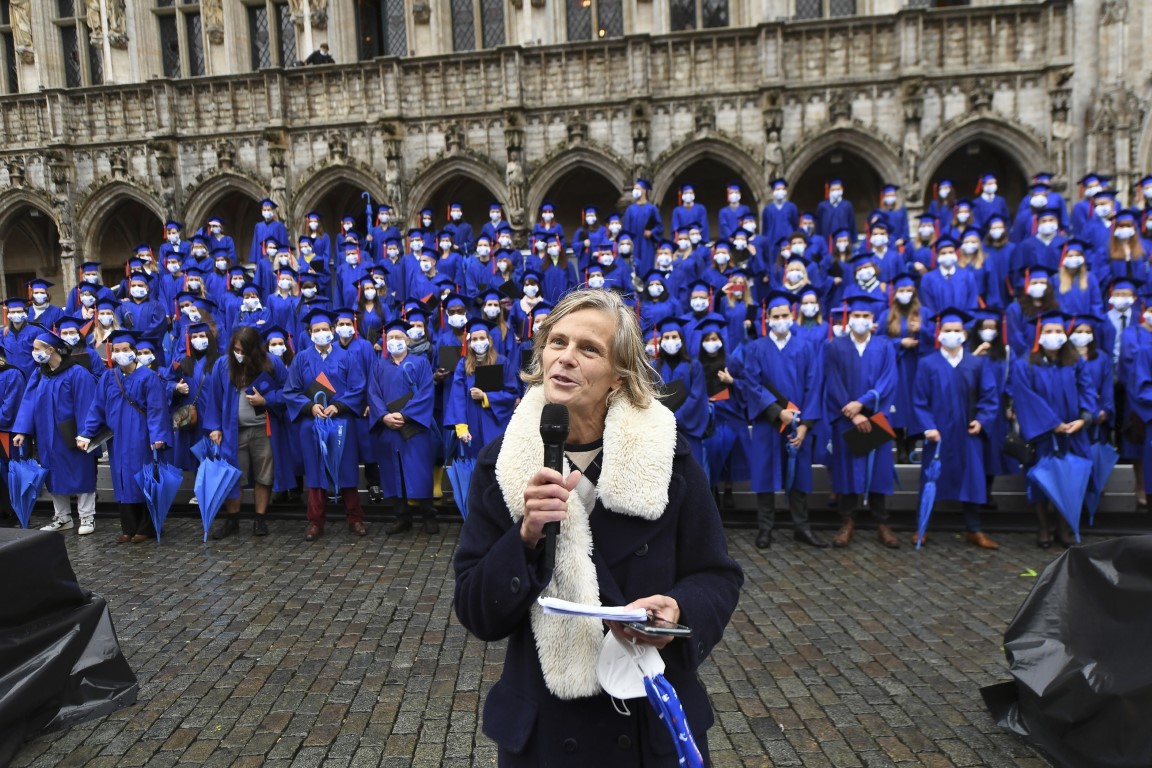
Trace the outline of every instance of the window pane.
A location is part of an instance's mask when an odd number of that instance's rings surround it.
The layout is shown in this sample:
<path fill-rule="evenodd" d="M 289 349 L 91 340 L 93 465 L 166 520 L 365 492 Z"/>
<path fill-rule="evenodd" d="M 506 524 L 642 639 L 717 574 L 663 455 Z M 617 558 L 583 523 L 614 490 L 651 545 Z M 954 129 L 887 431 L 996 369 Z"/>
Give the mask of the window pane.
<path fill-rule="evenodd" d="M 157 0 L 157 7 L 173 7 L 175 4 L 175 0 Z"/>
<path fill-rule="evenodd" d="M 387 40 L 387 54 L 397 56 L 404 56 L 408 54 L 408 47 L 406 35 L 406 17 L 405 0 L 385 0 L 384 6 L 385 14 L 385 32 Z"/>
<path fill-rule="evenodd" d="M 357 0 L 357 14 L 359 45 L 359 60 L 365 60 L 374 58 L 383 54 L 382 44 L 385 33 L 383 27 L 383 17 L 376 3 L 369 0 Z"/>
<path fill-rule="evenodd" d="M 450 5 L 453 42 L 453 50 L 458 51 L 469 51 L 475 49 L 475 29 L 472 0 L 452 0 Z"/>
<path fill-rule="evenodd" d="M 729 24 L 729 13 L 728 0 L 702 0 L 703 28 L 710 28 L 727 27 Z"/>
<path fill-rule="evenodd" d="M 830 17 L 849 16 L 856 14 L 856 0 L 829 0 L 829 13 Z"/>
<path fill-rule="evenodd" d="M 275 6 L 278 20 L 280 51 L 280 65 L 286 67 L 297 64 L 296 33 L 295 25 L 292 20 L 290 9 L 286 3 Z"/>
<path fill-rule="evenodd" d="M 76 17 L 74 0 L 58 0 L 58 18 L 72 18 Z"/>
<path fill-rule="evenodd" d="M 601 38 L 619 37 L 623 35 L 623 13 L 622 0 L 597 0 L 597 18 L 598 26 L 597 35 Z"/>
<path fill-rule="evenodd" d="M 60 28 L 65 69 L 67 87 L 78 87 L 82 85 L 82 77 L 81 62 L 77 30 L 75 26 L 65 26 Z"/>
<path fill-rule="evenodd" d="M 267 10 L 265 6 L 248 6 L 251 63 L 253 70 L 272 67 L 273 65 Z"/>
<path fill-rule="evenodd" d="M 186 23 L 186 37 L 188 49 L 190 76 L 200 76 L 205 74 L 205 61 L 204 56 L 202 23 L 200 13 L 188 13 L 184 16 Z"/>
<path fill-rule="evenodd" d="M 696 5 L 695 0 L 670 0 L 670 30 L 673 32 L 689 30 L 695 29 L 696 21 L 695 17 Z"/>
<path fill-rule="evenodd" d="M 102 60 L 102 51 L 100 47 L 94 44 L 89 40 L 87 43 L 87 47 L 91 80 L 89 84 L 98 85 L 103 83 Z"/>
<path fill-rule="evenodd" d="M 823 18 L 823 4 L 824 0 L 796 0 L 796 18 L 801 19 Z"/>
<path fill-rule="evenodd" d="M 4 76 L 2 86 L 3 91 L 7 93 L 16 93 L 18 89 L 17 64 L 13 34 L 7 32 L 0 35 L 0 45 L 3 49 L 4 58 L 3 67 Z"/>
<path fill-rule="evenodd" d="M 6 26 L 10 25 L 10 0 L 0 0 L 0 26 Z"/>
<path fill-rule="evenodd" d="M 177 22 L 176 15 L 158 16 L 161 50 L 165 77 L 174 78 L 182 77 Z"/>
<path fill-rule="evenodd" d="M 503 0 L 481 0 L 482 27 L 483 47 L 489 48 L 505 45 L 505 29 L 504 6 Z"/>
<path fill-rule="evenodd" d="M 592 38 L 591 4 L 593 0 L 567 0 L 567 32 L 569 40 L 588 40 Z"/>

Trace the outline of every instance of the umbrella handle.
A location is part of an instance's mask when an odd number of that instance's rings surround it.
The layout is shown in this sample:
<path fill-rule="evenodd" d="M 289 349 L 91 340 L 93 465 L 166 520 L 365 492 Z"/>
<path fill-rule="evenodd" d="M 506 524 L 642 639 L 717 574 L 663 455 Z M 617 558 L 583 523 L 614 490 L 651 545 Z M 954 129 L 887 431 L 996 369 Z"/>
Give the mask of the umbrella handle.
<path fill-rule="evenodd" d="M 322 392 L 317 392 L 313 399 L 313 404 L 320 404 L 327 409 L 328 405 L 328 400 L 327 396 L 325 392 L 321 391 Z"/>

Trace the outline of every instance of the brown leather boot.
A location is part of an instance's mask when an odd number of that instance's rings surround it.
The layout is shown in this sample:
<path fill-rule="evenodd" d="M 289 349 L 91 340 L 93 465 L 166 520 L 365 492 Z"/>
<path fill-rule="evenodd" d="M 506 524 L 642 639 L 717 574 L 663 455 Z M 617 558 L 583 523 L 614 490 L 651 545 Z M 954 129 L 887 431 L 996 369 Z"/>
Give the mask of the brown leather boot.
<path fill-rule="evenodd" d="M 837 548 L 843 548 L 849 545 L 853 537 L 855 526 L 854 519 L 850 517 L 845 517 L 841 526 L 833 539 L 833 546 Z"/>
<path fill-rule="evenodd" d="M 965 539 L 970 543 L 982 548 L 995 550 L 1000 548 L 999 544 L 989 538 L 982 532 L 968 532 Z"/>
<path fill-rule="evenodd" d="M 879 524 L 877 531 L 879 540 L 885 547 L 892 548 L 897 548 L 900 546 L 897 538 L 894 534 L 889 526 L 885 524 Z"/>

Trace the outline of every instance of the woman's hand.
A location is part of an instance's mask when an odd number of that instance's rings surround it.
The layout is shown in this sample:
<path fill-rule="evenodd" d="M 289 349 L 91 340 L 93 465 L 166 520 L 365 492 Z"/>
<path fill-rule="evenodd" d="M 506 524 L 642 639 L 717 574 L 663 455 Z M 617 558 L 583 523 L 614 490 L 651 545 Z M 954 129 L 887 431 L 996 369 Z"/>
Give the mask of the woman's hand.
<path fill-rule="evenodd" d="M 919 340 L 914 338 L 908 337 L 910 338 L 903 338 L 900 343 L 903 348 L 908 348 L 917 347 L 919 343 Z"/>
<path fill-rule="evenodd" d="M 179 394 L 183 395 L 187 395 L 190 390 L 189 386 L 184 379 L 181 379 L 175 387 L 175 391 Z"/>
<path fill-rule="evenodd" d="M 676 600 L 666 595 L 654 595 L 631 602 L 626 608 L 642 608 L 646 609 L 650 618 L 662 620 L 678 624 L 680 619 L 680 610 Z M 670 636 L 651 636 L 636 631 L 619 622 L 605 622 L 620 641 L 634 641 L 638 644 L 662 648 L 670 643 L 674 638 Z"/>
<path fill-rule="evenodd" d="M 988 342 L 982 342 L 974 351 L 973 349 L 973 354 L 977 356 L 983 356 L 987 355 L 992 345 Z"/>
<path fill-rule="evenodd" d="M 727 368 L 723 368 L 725 369 L 720 370 L 717 375 L 720 382 L 726 384 L 730 385 L 734 382 L 734 378 L 729 372 Z"/>
<path fill-rule="evenodd" d="M 801 423 L 796 429 L 796 436 L 788 441 L 791 446 L 797 449 L 801 448 L 808 432 L 808 427 Z"/>
<path fill-rule="evenodd" d="M 581 472 L 574 470 L 565 478 L 557 471 L 547 468 L 542 468 L 533 476 L 524 492 L 525 514 L 521 524 L 520 535 L 525 545 L 530 548 L 535 547 L 544 536 L 543 528 L 546 523 L 565 520 L 569 495 L 573 491 L 580 479 Z"/>
<path fill-rule="evenodd" d="M 245 395 L 250 405 L 254 407 L 263 406 L 266 402 L 265 398 L 253 387 L 253 394 L 247 394 Z"/>
<path fill-rule="evenodd" d="M 313 418 L 326 418 L 325 414 L 326 408 L 323 406 L 318 403 L 313 403 L 311 411 Z"/>
<path fill-rule="evenodd" d="M 870 432 L 872 427 L 872 422 L 861 414 L 858 414 L 852 418 L 852 421 L 858 431 L 866 434 Z"/>
<path fill-rule="evenodd" d="M 18 448 L 23 446 L 25 442 L 25 436 L 22 434 L 17 434 L 12 437 L 12 446 Z"/>
<path fill-rule="evenodd" d="M 856 416 L 860 414 L 863 408 L 862 403 L 854 400 L 845 405 L 841 411 L 844 416 L 849 419 L 855 419 Z"/>
<path fill-rule="evenodd" d="M 469 393 L 472 400 L 477 401 L 482 401 L 484 398 L 484 392 L 476 387 L 472 387 Z"/>
<path fill-rule="evenodd" d="M 78 436 L 75 441 L 77 449 L 86 451 L 90 445 L 90 440 L 87 438 Z"/>
<path fill-rule="evenodd" d="M 209 439 L 215 444 L 219 446 L 222 442 L 223 435 L 221 430 L 215 430 L 209 433 Z"/>

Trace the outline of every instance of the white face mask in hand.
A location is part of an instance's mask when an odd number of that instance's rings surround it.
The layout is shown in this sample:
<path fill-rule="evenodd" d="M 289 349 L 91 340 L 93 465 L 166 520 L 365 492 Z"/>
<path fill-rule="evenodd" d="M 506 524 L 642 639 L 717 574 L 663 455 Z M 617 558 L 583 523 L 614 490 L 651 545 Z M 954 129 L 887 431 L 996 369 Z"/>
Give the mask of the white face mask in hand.
<path fill-rule="evenodd" d="M 597 664 L 597 678 L 604 691 L 614 698 L 622 700 L 641 698 L 646 698 L 647 694 L 644 685 L 644 677 L 664 673 L 665 664 L 657 649 L 653 646 L 620 642 L 612 632 L 607 632 L 602 642 Z"/>

